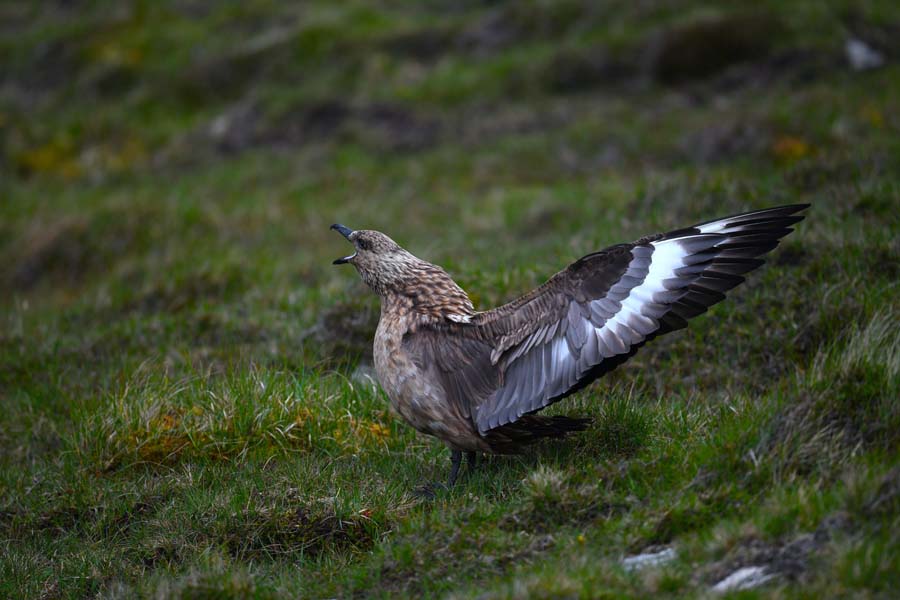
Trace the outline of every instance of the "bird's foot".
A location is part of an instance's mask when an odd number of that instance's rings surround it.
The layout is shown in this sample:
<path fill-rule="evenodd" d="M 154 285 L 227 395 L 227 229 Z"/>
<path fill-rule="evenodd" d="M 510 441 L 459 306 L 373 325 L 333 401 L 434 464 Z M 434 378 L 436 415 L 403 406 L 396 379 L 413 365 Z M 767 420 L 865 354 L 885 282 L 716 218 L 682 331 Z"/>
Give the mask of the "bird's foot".
<path fill-rule="evenodd" d="M 415 488 L 412 493 L 414 497 L 424 500 L 435 500 L 440 492 L 445 492 L 449 487 L 443 483 L 437 482 L 427 482 Z"/>
<path fill-rule="evenodd" d="M 419 498 L 431 500 L 436 499 L 438 491 L 446 491 L 453 487 L 457 480 L 462 460 L 462 452 L 454 449 L 451 453 L 451 469 L 447 484 L 436 482 L 429 482 L 417 487 L 413 491 L 413 495 Z M 467 452 L 468 471 L 471 472 L 476 468 L 477 458 L 475 452 Z"/>

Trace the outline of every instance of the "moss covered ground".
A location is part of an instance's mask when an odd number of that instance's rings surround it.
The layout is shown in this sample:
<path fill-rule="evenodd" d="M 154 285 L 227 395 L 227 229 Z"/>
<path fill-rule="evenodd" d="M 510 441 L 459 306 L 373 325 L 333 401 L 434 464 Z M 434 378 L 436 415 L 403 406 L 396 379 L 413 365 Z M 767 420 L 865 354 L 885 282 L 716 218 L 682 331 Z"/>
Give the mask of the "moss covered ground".
<path fill-rule="evenodd" d="M 900 588 L 900 216 L 900 12 L 893 2 L 548 2 L 209 2 L 198 0 L 2 3 L 0 11 L 0 393 L 0 596 L 14 598 L 574 597 L 705 596 L 714 584 L 741 567 L 763 566 L 774 578 L 740 597 L 887 597 Z M 330 266 L 347 247 L 328 227 L 333 222 L 385 231 L 416 254 L 446 267 L 482 309 L 513 299 L 587 251 L 736 211 L 809 201 L 807 217 L 760 271 L 689 328 L 653 342 L 620 369 L 550 411 L 595 417 L 588 431 L 509 457 L 494 457 L 430 502 L 411 493 L 418 484 L 446 476 L 447 450 L 401 423 L 367 373 L 378 303 L 352 271 Z M 844 53 L 847 39 L 861 40 L 883 60 L 878 68 L 855 70 Z M 669 548 L 676 554 L 665 564 L 629 571 L 622 557 Z"/>

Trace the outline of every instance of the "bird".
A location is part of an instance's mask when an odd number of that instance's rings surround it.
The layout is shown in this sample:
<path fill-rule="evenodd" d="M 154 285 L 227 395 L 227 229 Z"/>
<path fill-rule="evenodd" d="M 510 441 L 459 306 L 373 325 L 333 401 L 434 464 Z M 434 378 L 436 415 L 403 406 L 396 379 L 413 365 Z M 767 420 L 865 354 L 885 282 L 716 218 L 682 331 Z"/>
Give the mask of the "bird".
<path fill-rule="evenodd" d="M 385 234 L 374 230 L 353 230 L 339 223 L 330 226 L 354 245 L 353 253 L 332 262 L 354 266 L 363 282 L 380 297 L 381 309 L 373 345 L 374 371 L 395 412 L 417 431 L 439 438 L 450 450 L 451 466 L 446 488 L 456 484 L 464 452 L 469 470 L 476 468 L 478 453 L 511 454 L 540 439 L 558 437 L 588 428 L 590 418 L 538 415 L 539 411 L 583 388 L 628 360 L 648 341 L 687 326 L 688 321 L 726 298 L 724 294 L 744 281 L 746 274 L 764 264 L 762 256 L 773 250 L 804 216 L 800 215 L 810 204 L 792 204 L 733 215 L 615 245 L 580 257 L 537 288 L 497 308 L 477 312 L 470 298 L 443 268 L 413 255 Z"/>

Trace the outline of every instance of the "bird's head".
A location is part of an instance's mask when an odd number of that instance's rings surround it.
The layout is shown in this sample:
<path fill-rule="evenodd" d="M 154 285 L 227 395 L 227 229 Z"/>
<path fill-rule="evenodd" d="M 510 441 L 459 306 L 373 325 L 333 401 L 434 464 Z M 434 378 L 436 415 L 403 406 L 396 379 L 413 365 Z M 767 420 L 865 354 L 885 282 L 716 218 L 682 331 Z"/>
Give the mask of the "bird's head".
<path fill-rule="evenodd" d="M 364 282 L 376 292 L 383 295 L 389 291 L 400 287 L 410 278 L 415 276 L 417 267 L 423 262 L 404 249 L 386 235 L 374 230 L 352 230 L 340 224 L 333 224 L 330 229 L 336 230 L 354 245 L 355 250 L 352 254 L 332 261 L 335 265 L 349 263 L 356 268 Z"/>

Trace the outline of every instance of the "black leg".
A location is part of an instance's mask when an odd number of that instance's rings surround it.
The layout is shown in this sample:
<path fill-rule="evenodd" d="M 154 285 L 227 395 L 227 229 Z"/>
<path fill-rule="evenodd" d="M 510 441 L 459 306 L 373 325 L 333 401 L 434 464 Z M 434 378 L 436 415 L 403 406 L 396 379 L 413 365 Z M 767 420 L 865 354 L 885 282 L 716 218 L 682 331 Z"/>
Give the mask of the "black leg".
<path fill-rule="evenodd" d="M 466 454 L 468 472 L 472 472 L 476 469 L 477 465 L 477 455 L 475 451 L 468 451 Z"/>
<path fill-rule="evenodd" d="M 436 497 L 436 491 L 440 489 L 447 489 L 453 486 L 457 480 L 462 461 L 462 451 L 456 450 L 451 450 L 451 468 L 447 484 L 446 486 L 438 482 L 427 483 L 416 488 L 413 492 L 414 495 L 421 498 L 432 500 Z M 470 471 L 475 468 L 477 457 L 475 452 L 466 452 L 467 464 Z"/>
<path fill-rule="evenodd" d="M 462 459 L 462 452 L 458 450 L 451 450 L 451 469 L 448 481 L 448 487 L 451 487 L 455 484 Z"/>

